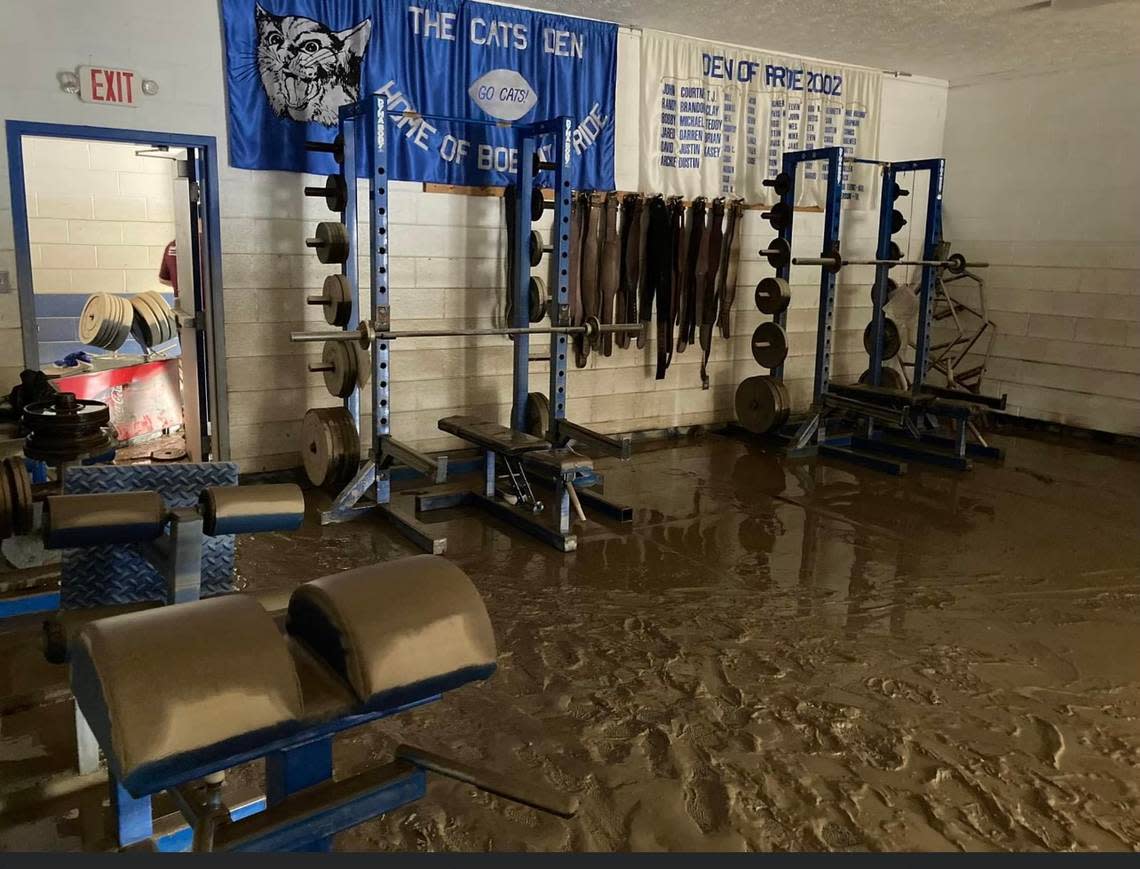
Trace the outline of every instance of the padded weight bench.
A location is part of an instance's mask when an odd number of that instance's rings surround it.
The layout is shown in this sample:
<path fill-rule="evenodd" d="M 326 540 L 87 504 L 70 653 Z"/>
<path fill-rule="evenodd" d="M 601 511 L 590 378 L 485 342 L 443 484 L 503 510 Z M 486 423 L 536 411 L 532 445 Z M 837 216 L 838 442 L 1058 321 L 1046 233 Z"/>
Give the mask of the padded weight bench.
<path fill-rule="evenodd" d="M 629 509 L 612 503 L 598 495 L 577 488 L 591 486 L 597 482 L 592 459 L 565 448 L 555 448 L 544 439 L 471 416 L 449 416 L 438 421 L 439 428 L 482 449 L 485 456 L 483 492 L 462 491 L 418 496 L 417 510 L 434 510 L 476 503 L 501 519 L 518 526 L 562 551 L 576 550 L 576 536 L 571 532 L 570 513 L 572 505 L 580 518 L 585 518 L 580 501 L 586 501 L 624 520 L 630 519 Z M 545 511 L 545 505 L 535 497 L 529 474 L 553 487 L 556 506 L 553 524 L 542 523 L 537 517 Z M 499 493 L 497 467 L 500 459 L 510 484 L 509 491 Z"/>
<path fill-rule="evenodd" d="M 352 570 L 306 583 L 293 590 L 282 626 L 250 596 L 235 594 L 100 619 L 85 625 L 71 641 L 71 689 L 107 759 L 120 847 L 153 841 L 152 795 L 168 791 L 192 828 L 195 850 L 325 850 L 333 834 L 424 796 L 428 769 L 526 804 L 568 817 L 576 811 L 576 801 L 532 783 L 522 784 L 407 746 L 398 747 L 394 761 L 339 781 L 332 778 L 332 737 L 338 732 L 436 700 L 442 693 L 490 677 L 497 666 L 493 630 L 479 594 L 463 571 L 441 557 L 424 555 Z M 238 819 L 224 804 L 221 772 L 261 757 L 266 765 L 266 809 Z"/>

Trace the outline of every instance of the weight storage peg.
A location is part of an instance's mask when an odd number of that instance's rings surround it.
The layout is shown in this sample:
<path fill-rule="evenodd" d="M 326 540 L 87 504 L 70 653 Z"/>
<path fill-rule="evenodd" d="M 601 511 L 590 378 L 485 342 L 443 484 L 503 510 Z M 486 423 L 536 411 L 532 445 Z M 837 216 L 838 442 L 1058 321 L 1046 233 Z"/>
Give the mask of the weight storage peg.
<path fill-rule="evenodd" d="M 792 186 L 792 178 L 786 172 L 780 172 L 774 179 L 765 179 L 761 182 L 763 186 L 772 188 L 778 195 L 783 196 L 791 190 Z"/>
<path fill-rule="evenodd" d="M 346 226 L 338 222 L 322 222 L 317 225 L 315 237 L 306 240 L 306 246 L 314 249 L 320 262 L 326 264 L 342 264 L 347 261 L 349 254 L 349 240 Z"/>
<path fill-rule="evenodd" d="M 334 159 L 338 164 L 343 165 L 344 159 L 344 140 L 342 134 L 338 134 L 332 142 L 305 141 L 305 150 L 315 153 L 327 153 L 332 155 Z"/>
<path fill-rule="evenodd" d="M 792 218 L 792 208 L 787 202 L 779 201 L 768 211 L 762 212 L 761 217 L 768 220 L 771 226 L 777 231 L 781 231 L 791 224 Z"/>
<path fill-rule="evenodd" d="M 896 180 L 892 184 L 891 196 L 892 200 L 896 200 L 901 197 L 905 197 L 909 195 L 909 190 L 903 189 Z"/>
<path fill-rule="evenodd" d="M 787 267 L 791 261 L 791 252 L 790 243 L 785 239 L 778 237 L 769 242 L 768 247 L 759 251 L 759 255 L 767 258 L 769 265 L 773 268 L 778 270 Z"/>
<path fill-rule="evenodd" d="M 304 195 L 311 197 L 323 197 L 329 210 L 336 212 L 341 212 L 345 209 L 347 202 L 347 184 L 345 178 L 338 174 L 329 174 L 326 179 L 324 187 L 308 186 L 304 187 Z"/>

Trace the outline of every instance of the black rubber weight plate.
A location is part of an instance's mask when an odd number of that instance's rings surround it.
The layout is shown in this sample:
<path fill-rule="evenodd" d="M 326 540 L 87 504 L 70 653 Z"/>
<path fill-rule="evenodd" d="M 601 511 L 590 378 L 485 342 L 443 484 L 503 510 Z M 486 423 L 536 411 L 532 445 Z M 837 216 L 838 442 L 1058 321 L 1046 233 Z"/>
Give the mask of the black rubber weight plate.
<path fill-rule="evenodd" d="M 758 282 L 755 292 L 755 303 L 757 308 L 761 313 L 769 315 L 776 315 L 786 310 L 790 302 L 790 286 L 786 280 L 776 277 L 765 277 Z"/>
<path fill-rule="evenodd" d="M 525 429 L 527 433 L 540 438 L 545 437 L 546 429 L 549 419 L 549 401 L 545 394 L 538 392 L 528 393 L 525 411 Z"/>
<path fill-rule="evenodd" d="M 760 375 L 747 378 L 740 383 L 736 391 L 735 402 L 736 416 L 741 425 L 751 432 L 759 434 L 769 432 L 780 423 L 782 418 L 787 419 L 780 391 L 772 385 L 772 378 Z"/>
<path fill-rule="evenodd" d="M 906 385 L 901 374 L 894 368 L 886 366 L 882 366 L 880 370 L 880 386 L 901 391 L 906 390 Z M 863 372 L 859 379 L 860 384 L 871 385 L 871 371 L 868 369 Z"/>
<path fill-rule="evenodd" d="M 885 317 L 883 324 L 883 335 L 882 360 L 892 360 L 898 354 L 901 347 L 901 338 L 897 324 L 890 317 Z M 873 323 L 868 323 L 864 330 L 863 341 L 865 351 L 869 355 L 873 355 Z"/>
<path fill-rule="evenodd" d="M 766 322 L 759 325 L 754 331 L 751 342 L 751 347 L 754 358 L 758 364 L 767 369 L 772 369 L 778 366 L 786 359 L 788 350 L 786 331 L 776 322 Z"/>

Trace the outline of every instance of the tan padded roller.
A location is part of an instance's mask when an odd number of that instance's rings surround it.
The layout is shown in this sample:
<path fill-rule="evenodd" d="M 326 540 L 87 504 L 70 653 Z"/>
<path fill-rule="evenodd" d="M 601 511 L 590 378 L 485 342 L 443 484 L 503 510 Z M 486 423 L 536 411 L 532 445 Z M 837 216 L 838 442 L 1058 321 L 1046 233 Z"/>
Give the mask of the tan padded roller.
<path fill-rule="evenodd" d="M 183 754 L 183 764 L 208 763 L 214 754 L 266 737 L 265 730 L 288 728 L 302 716 L 302 700 L 297 676 L 287 644 L 270 615 L 251 597 L 232 595 L 111 617 L 87 624 L 76 637 L 71 648 L 71 683 L 76 698 L 119 778 L 129 790 L 147 792 L 169 760 Z"/>
<path fill-rule="evenodd" d="M 495 669 L 496 649 L 492 627 L 481 597 L 465 573 L 446 559 L 424 554 L 356 569 L 308 582 L 296 588 L 290 600 L 287 630 L 344 677 L 364 704 L 383 705 L 413 702 L 476 679 L 487 678 Z"/>
<path fill-rule="evenodd" d="M 101 544 L 138 542 L 155 539 L 162 534 L 168 512 L 160 494 L 153 491 L 63 495 L 50 496 L 46 500 L 44 519 L 44 546 L 50 549 L 88 546 Z"/>

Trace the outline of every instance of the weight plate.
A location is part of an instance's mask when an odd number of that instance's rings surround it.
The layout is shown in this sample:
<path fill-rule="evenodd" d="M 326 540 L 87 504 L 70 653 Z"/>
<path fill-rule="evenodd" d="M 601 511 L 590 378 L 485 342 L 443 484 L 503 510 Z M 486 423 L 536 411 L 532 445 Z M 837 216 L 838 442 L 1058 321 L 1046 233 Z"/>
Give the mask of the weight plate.
<path fill-rule="evenodd" d="M 3 461 L 5 481 L 9 487 L 10 501 L 12 509 L 13 524 L 16 534 L 32 532 L 34 522 L 34 508 L 31 481 L 23 459 L 19 457 L 9 457 Z"/>
<path fill-rule="evenodd" d="M 176 337 L 177 327 L 173 312 L 166 300 L 160 293 L 153 291 L 146 291 L 145 295 L 155 312 L 159 322 L 162 339 L 162 344 Z"/>
<path fill-rule="evenodd" d="M 888 305 L 899 287 L 894 279 L 888 277 L 886 284 L 886 297 L 884 303 Z M 874 304 L 875 290 L 875 286 L 873 283 L 870 289 L 870 294 L 872 305 Z"/>
<path fill-rule="evenodd" d="M 326 341 L 322 353 L 322 362 L 333 367 L 323 372 L 323 376 L 326 387 L 332 395 L 342 398 L 348 397 L 356 387 L 358 364 L 358 357 L 355 347 L 348 346 L 347 342 L 337 341 Z"/>
<path fill-rule="evenodd" d="M 780 231 L 787 227 L 791 222 L 792 218 L 792 207 L 781 200 L 773 206 L 769 211 L 765 213 L 769 222 L 774 229 Z"/>
<path fill-rule="evenodd" d="M 106 318 L 106 294 L 95 294 L 88 297 L 80 314 L 78 325 L 78 338 L 84 344 L 94 346 L 102 346 L 96 343 L 104 327 Z"/>
<path fill-rule="evenodd" d="M 544 251 L 544 246 L 541 234 L 538 231 L 532 230 L 529 237 L 528 246 L 528 252 L 530 265 L 534 267 L 540 264 Z"/>
<path fill-rule="evenodd" d="M 960 275 L 966 271 L 967 263 L 963 254 L 955 253 L 949 256 L 947 260 L 948 264 L 947 269 L 951 274 Z"/>
<path fill-rule="evenodd" d="M 148 291 L 139 294 L 141 301 L 147 308 L 151 316 L 151 327 L 156 346 L 163 344 L 168 340 L 168 326 L 163 309 L 155 300 L 152 293 Z"/>
<path fill-rule="evenodd" d="M 896 209 L 892 209 L 891 220 L 891 234 L 896 234 L 909 223 L 908 222 L 902 213 Z"/>
<path fill-rule="evenodd" d="M 903 253 L 898 243 L 892 240 L 890 243 L 887 258 L 895 261 L 903 259 Z M 889 268 L 893 268 L 895 266 L 889 266 Z"/>
<path fill-rule="evenodd" d="M 187 451 L 183 448 L 174 447 L 174 448 L 159 449 L 152 451 L 150 458 L 153 461 L 159 463 L 165 463 L 181 461 L 187 457 Z"/>
<path fill-rule="evenodd" d="M 542 191 L 540 187 L 533 187 L 531 195 L 531 218 L 532 222 L 537 222 L 542 218 L 546 210 L 547 204 Z"/>
<path fill-rule="evenodd" d="M 765 250 L 768 251 L 765 255 L 770 266 L 778 270 L 790 265 L 791 253 L 790 243 L 785 239 L 777 237 L 770 242 Z"/>
<path fill-rule="evenodd" d="M 160 343 L 161 329 L 159 322 L 151 304 L 141 293 L 130 300 L 135 316 L 135 328 L 141 344 L 148 348 L 155 347 Z"/>
<path fill-rule="evenodd" d="M 527 396 L 524 421 L 525 431 L 534 436 L 541 438 L 545 437 L 549 419 L 549 401 L 546 395 L 540 392 L 531 392 Z"/>
<path fill-rule="evenodd" d="M 5 485 L 0 485 L 0 538 L 6 539 L 12 536 L 15 532 L 15 520 L 12 499 L 9 487 L 4 480 Z"/>
<path fill-rule="evenodd" d="M 331 409 L 329 416 L 335 431 L 339 458 L 334 475 L 329 485 L 339 491 L 352 480 L 358 470 L 360 461 L 360 440 L 351 415 L 344 407 Z"/>
<path fill-rule="evenodd" d="M 778 366 L 786 359 L 788 351 L 786 332 L 777 322 L 772 321 L 759 324 L 752 335 L 751 347 L 754 358 L 758 364 L 767 369 L 772 369 Z"/>
<path fill-rule="evenodd" d="M 778 195 L 782 196 L 788 192 L 792 186 L 792 178 L 786 172 L 780 172 L 775 178 L 764 182 L 764 186 L 771 187 Z"/>
<path fill-rule="evenodd" d="M 325 278 L 323 285 L 323 295 L 326 301 L 321 305 L 327 323 L 334 326 L 343 327 L 347 325 L 351 317 L 353 301 L 353 294 L 351 284 L 346 276 L 342 274 L 334 274 Z"/>
<path fill-rule="evenodd" d="M 880 386 L 901 391 L 906 391 L 906 385 L 902 375 L 899 371 L 892 367 L 883 365 L 880 370 Z M 871 385 L 871 371 L 867 368 L 860 377 L 858 383 L 866 385 Z"/>
<path fill-rule="evenodd" d="M 317 486 L 324 486 L 333 476 L 335 462 L 339 459 L 336 453 L 332 425 L 318 409 L 310 409 L 303 419 L 301 433 L 301 455 L 303 467 L 310 482 Z"/>
<path fill-rule="evenodd" d="M 528 287 L 529 321 L 533 324 L 541 322 L 545 318 L 547 311 L 547 305 L 549 298 L 545 282 L 540 276 L 530 276 Z"/>
<path fill-rule="evenodd" d="M 347 202 L 347 186 L 345 178 L 339 174 L 331 174 L 326 177 L 324 188 L 325 192 L 324 196 L 327 208 L 334 212 L 340 212 L 345 209 Z"/>
<path fill-rule="evenodd" d="M 754 433 L 760 434 L 768 432 L 780 424 L 781 417 L 786 419 L 785 407 L 781 403 L 783 394 L 778 387 L 772 385 L 773 378 L 763 375 L 748 377 L 740 383 L 735 393 L 735 408 L 737 419 L 743 427 Z"/>
<path fill-rule="evenodd" d="M 315 249 L 319 262 L 326 264 L 343 264 L 347 260 L 349 252 L 349 242 L 347 230 L 344 224 L 337 222 L 319 222 L 316 229 L 316 242 Z"/>
<path fill-rule="evenodd" d="M 765 277 L 758 282 L 755 292 L 755 303 L 757 308 L 761 313 L 769 315 L 776 315 L 787 309 L 790 303 L 790 286 L 786 280 L 776 277 Z"/>
<path fill-rule="evenodd" d="M 882 359 L 886 361 L 895 358 L 901 349 L 901 337 L 897 324 L 889 317 L 884 317 L 883 332 Z M 873 354 L 873 323 L 868 323 L 863 333 L 863 344 L 868 356 Z"/>

